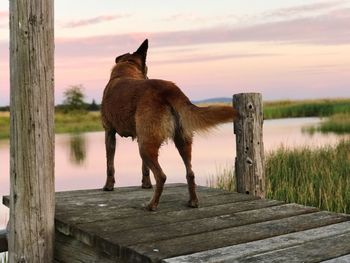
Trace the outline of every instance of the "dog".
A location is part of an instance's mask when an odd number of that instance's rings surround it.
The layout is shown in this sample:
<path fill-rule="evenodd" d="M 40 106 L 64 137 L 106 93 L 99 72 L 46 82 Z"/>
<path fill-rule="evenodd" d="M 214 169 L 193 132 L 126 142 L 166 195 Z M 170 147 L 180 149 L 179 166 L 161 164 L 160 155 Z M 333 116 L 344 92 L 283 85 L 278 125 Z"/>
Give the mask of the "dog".
<path fill-rule="evenodd" d="M 167 178 L 158 162 L 158 153 L 161 146 L 167 139 L 172 139 L 185 165 L 189 194 L 188 206 L 196 208 L 199 204 L 195 189 L 195 179 L 191 164 L 191 155 L 193 136 L 195 131 L 205 131 L 221 123 L 232 122 L 238 115 L 237 109 L 230 106 L 218 106 L 198 107 L 190 102 L 187 96 L 172 82 L 159 79 L 148 79 L 146 61 L 148 46 L 147 38 L 134 53 L 126 53 L 115 58 L 115 64 L 111 71 L 109 82 L 104 89 L 101 110 L 102 123 L 105 130 L 105 141 L 107 161 L 107 178 L 103 190 L 110 191 L 114 189 L 115 179 L 114 159 L 116 142 L 116 133 L 123 137 L 130 137 L 137 140 L 140 155 L 142 159 L 142 188 L 152 188 L 150 177 L 150 169 L 155 177 L 156 184 L 153 196 L 146 208 L 151 211 L 156 210 Z"/>

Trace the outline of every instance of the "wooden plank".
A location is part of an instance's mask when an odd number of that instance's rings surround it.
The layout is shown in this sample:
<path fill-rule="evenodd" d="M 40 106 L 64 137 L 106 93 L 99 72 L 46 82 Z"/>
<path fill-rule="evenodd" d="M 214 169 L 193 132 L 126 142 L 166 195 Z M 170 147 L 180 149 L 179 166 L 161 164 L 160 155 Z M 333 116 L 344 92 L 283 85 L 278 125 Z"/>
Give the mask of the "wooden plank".
<path fill-rule="evenodd" d="M 321 262 L 323 263 L 349 263 L 350 261 L 350 254 L 349 254 L 347 255 L 346 255 L 335 258 L 324 261 Z"/>
<path fill-rule="evenodd" d="M 163 260 L 164 263 L 206 262 L 214 262 L 218 263 L 223 262 L 230 262 L 239 261 L 246 257 L 264 253 L 298 245 L 302 245 L 306 242 L 320 239 L 332 236 L 334 236 L 350 232 L 350 221 L 334 224 L 322 227 L 289 234 L 274 237 L 242 244 L 220 248 L 187 255 Z M 289 263 L 289 260 L 285 261 Z M 329 263 L 336 262 L 334 261 Z"/>
<path fill-rule="evenodd" d="M 88 232 L 98 235 L 101 239 L 105 239 L 109 241 L 123 246 L 127 246 L 140 243 L 157 242 L 155 241 L 169 239 L 178 237 L 203 233 L 245 225 L 288 217 L 317 211 L 317 209 L 293 204 L 287 204 L 285 205 L 277 206 L 235 213 L 206 218 L 184 221 L 144 228 L 131 229 L 124 231 L 114 231 L 115 224 L 107 225 L 102 230 L 100 227 L 87 229 Z M 84 232 L 86 230 L 86 226 L 82 224 L 81 228 Z"/>
<path fill-rule="evenodd" d="M 141 189 L 141 187 L 135 186 L 130 187 L 125 187 L 117 188 L 113 191 L 102 191 L 102 189 L 98 189 L 78 190 L 70 191 L 56 192 L 56 203 L 64 205 L 68 203 L 81 202 L 93 200 L 95 199 L 93 198 L 102 199 L 118 198 L 125 199 L 132 199 L 136 197 L 140 197 L 151 196 L 153 192 L 153 189 Z M 186 184 L 166 184 L 164 191 L 164 195 L 175 194 L 180 192 L 184 194 L 188 193 Z M 199 194 L 202 193 L 221 194 L 228 193 L 221 190 L 207 187 L 199 186 L 197 190 Z M 9 196 L 3 196 L 3 204 L 9 208 Z"/>
<path fill-rule="evenodd" d="M 154 242 L 149 242 L 130 246 L 127 248 L 122 248 L 121 255 L 131 256 L 136 260 L 145 260 L 158 261 L 165 258 L 173 257 L 226 246 L 244 243 L 276 236 L 323 226 L 350 220 L 349 216 L 327 212 L 319 212 L 309 214 L 296 216 L 275 220 L 253 224 L 230 228 L 204 233 L 176 238 Z"/>
<path fill-rule="evenodd" d="M 72 198 L 62 199 L 59 197 L 57 197 L 57 207 L 56 209 L 58 214 L 60 211 L 60 207 L 63 207 L 65 213 L 71 209 L 76 209 L 74 205 L 83 206 L 94 206 L 101 203 L 113 205 L 118 204 L 121 208 L 121 204 L 128 208 L 131 204 L 145 200 L 149 201 L 153 194 L 153 189 L 143 189 L 141 190 L 136 190 L 128 193 L 120 192 L 108 192 L 104 191 L 100 195 L 86 196 L 81 196 Z M 162 202 L 173 201 L 183 199 L 188 200 L 188 192 L 187 187 L 177 187 L 175 188 L 170 188 L 169 191 L 165 191 L 162 197 Z M 206 198 L 208 196 L 223 195 L 229 194 L 240 195 L 237 193 L 231 193 L 223 191 L 216 189 L 210 189 L 198 188 L 198 195 L 201 197 L 203 194 Z"/>
<path fill-rule="evenodd" d="M 74 209 L 61 205 L 56 207 L 56 221 L 68 223 L 72 225 L 97 221 L 101 220 L 126 217 L 135 216 L 143 216 L 146 212 L 142 205 L 148 201 L 148 197 L 143 199 L 131 200 L 118 202 L 108 203 L 108 200 L 101 200 L 101 202 L 94 205 L 87 204 L 83 206 L 78 206 Z M 201 196 L 200 207 L 206 207 L 221 204 L 233 203 L 248 200 L 254 200 L 254 197 L 247 195 L 242 195 L 232 193 L 234 194 L 229 194 L 215 195 L 215 198 L 209 195 Z M 187 195 L 182 198 L 179 196 L 174 200 L 172 199 L 168 201 L 165 195 L 160 205 L 158 211 L 151 213 L 159 214 L 171 211 L 182 210 L 194 210 L 187 206 Z"/>
<path fill-rule="evenodd" d="M 56 231 L 55 240 L 55 245 L 54 256 L 56 261 L 59 262 L 82 263 L 80 262 L 98 262 L 111 263 L 113 262 L 122 263 L 123 261 L 117 259 L 111 258 L 107 255 L 103 253 L 96 250 L 96 248 L 91 247 L 69 236 L 66 236 Z"/>
<path fill-rule="evenodd" d="M 175 211 L 160 214 L 148 213 L 147 212 L 142 216 L 119 219 L 115 220 L 107 220 L 84 224 L 80 224 L 74 227 L 72 226 L 67 230 L 65 225 L 56 224 L 56 227 L 62 232 L 66 234 L 71 234 L 84 243 L 91 245 L 95 244 L 102 245 L 107 242 L 103 237 L 105 235 L 113 235 L 120 237 L 124 234 L 130 236 L 134 231 L 139 235 L 145 231 L 149 230 L 153 233 L 153 229 L 162 226 L 166 229 L 169 228 L 173 233 L 174 229 L 171 223 L 178 223 L 181 229 L 182 224 L 196 225 L 195 219 L 199 219 L 203 221 L 212 220 L 210 217 L 217 215 L 220 217 L 227 217 L 227 214 L 230 210 L 232 213 L 249 210 L 273 206 L 283 204 L 278 201 L 272 201 L 256 200 L 254 201 L 250 201 L 237 203 L 237 205 L 228 204 L 220 206 L 221 210 L 218 210 L 216 206 L 204 208 Z M 118 244 L 126 245 L 119 240 Z M 180 232 L 176 232 L 177 236 Z M 95 241 L 97 237 L 99 241 Z M 168 233 L 164 235 L 171 235 Z M 216 226 L 217 228 L 221 226 Z"/>
<path fill-rule="evenodd" d="M 3 252 L 9 251 L 8 250 L 7 234 L 7 231 L 5 230 L 0 230 L 0 253 Z"/>
<path fill-rule="evenodd" d="M 88 197 L 96 195 L 106 195 L 122 193 L 123 194 L 128 194 L 135 192 L 143 192 L 148 191 L 146 190 L 152 191 L 152 189 L 142 189 L 141 186 L 129 186 L 125 187 L 118 187 L 114 188 L 114 191 L 103 191 L 102 188 L 94 189 L 89 189 L 73 190 L 56 192 L 57 199 L 58 198 L 63 199 L 67 198 L 68 199 L 80 197 Z M 164 189 L 167 191 L 176 191 L 176 188 L 181 188 L 186 189 L 187 185 L 183 183 L 169 183 L 171 184 L 166 184 Z M 208 189 L 208 186 L 203 188 Z"/>
<path fill-rule="evenodd" d="M 270 263 L 279 262 L 318 262 L 340 256 L 350 253 L 350 232 L 346 233 L 321 239 L 315 240 L 291 247 L 270 252 L 245 258 L 240 260 L 240 262 L 245 262 L 249 263 L 256 262 L 272 262 Z"/>
<path fill-rule="evenodd" d="M 153 213 L 145 213 L 141 218 L 132 216 L 126 219 L 113 219 L 111 220 L 107 219 L 90 223 L 78 224 L 79 228 L 80 228 L 87 232 L 91 229 L 106 229 L 113 225 L 113 232 L 124 231 L 148 227 L 157 226 L 178 222 L 184 222 L 197 219 L 201 219 L 219 216 L 224 216 L 228 214 L 274 206 L 284 204 L 283 202 L 272 200 L 263 200 L 259 199 L 257 200 L 239 202 L 232 204 L 232 203 L 194 209 L 174 211 L 159 214 Z"/>

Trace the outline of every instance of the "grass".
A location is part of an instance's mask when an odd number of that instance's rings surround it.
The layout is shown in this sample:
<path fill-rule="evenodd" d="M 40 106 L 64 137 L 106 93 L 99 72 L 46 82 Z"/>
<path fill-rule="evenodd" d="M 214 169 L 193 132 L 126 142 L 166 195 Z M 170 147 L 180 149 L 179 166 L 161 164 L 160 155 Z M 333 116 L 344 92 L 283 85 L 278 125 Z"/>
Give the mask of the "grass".
<path fill-rule="evenodd" d="M 289 149 L 282 147 L 277 150 L 267 154 L 265 171 L 266 175 L 266 197 L 272 199 L 281 200 L 290 203 L 296 203 L 321 208 L 319 209 L 343 213 L 350 213 L 350 140 L 341 140 L 337 146 L 326 146 L 315 149 L 311 149 L 306 147 L 295 149 Z M 216 179 L 211 179 L 209 185 L 215 187 L 226 189 L 234 189 L 234 179 L 233 172 L 226 168 L 223 173 L 218 174 Z"/>
<path fill-rule="evenodd" d="M 283 101 L 267 102 L 264 103 L 264 118 L 267 119 L 285 118 L 304 117 L 322 117 L 329 116 L 340 113 L 346 113 L 350 114 L 350 99 L 321 99 L 319 100 L 307 100 L 293 101 L 287 100 Z"/>
<path fill-rule="evenodd" d="M 55 113 L 55 133 L 76 133 L 94 131 L 99 131 L 103 129 L 100 117 L 100 112 L 85 112 L 81 113 L 77 112 L 78 113 Z"/>
<path fill-rule="evenodd" d="M 330 133 L 330 132 L 338 134 L 343 134 L 350 133 L 350 113 L 339 113 L 329 117 L 322 122 L 318 125 L 304 128 L 303 131 L 305 131 L 312 134 L 312 133 L 317 132 L 326 133 Z"/>
<path fill-rule="evenodd" d="M 221 166 L 223 167 L 217 167 L 216 170 L 216 174 L 214 175 L 209 176 L 207 180 L 207 184 L 211 187 L 213 187 L 230 191 L 236 191 L 236 184 L 234 174 L 234 170 L 229 167 L 225 167 Z"/>
<path fill-rule="evenodd" d="M 99 131 L 103 130 L 100 117 L 100 112 L 83 112 L 65 113 L 57 112 L 55 115 L 55 133 L 76 133 L 94 131 Z M 5 139 L 9 138 L 9 129 L 10 119 L 9 112 L 0 112 L 0 139 Z"/>
<path fill-rule="evenodd" d="M 5 139 L 9 137 L 9 131 L 10 117 L 9 112 L 0 112 L 0 139 Z"/>

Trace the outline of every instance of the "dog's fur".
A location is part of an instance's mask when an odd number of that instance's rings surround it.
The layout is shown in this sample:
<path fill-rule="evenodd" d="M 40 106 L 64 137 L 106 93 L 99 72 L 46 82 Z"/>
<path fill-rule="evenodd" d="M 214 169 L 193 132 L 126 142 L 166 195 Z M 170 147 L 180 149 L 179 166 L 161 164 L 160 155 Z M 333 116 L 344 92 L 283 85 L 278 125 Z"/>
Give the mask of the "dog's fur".
<path fill-rule="evenodd" d="M 137 140 L 142 161 L 142 188 L 152 188 L 149 173 L 151 169 L 156 181 L 156 188 L 152 199 L 147 207 L 150 211 L 156 209 L 167 177 L 158 163 L 158 151 L 163 142 L 170 138 L 174 141 L 186 167 L 186 176 L 188 184 L 190 198 L 188 205 L 192 207 L 198 207 L 198 201 L 195 190 L 194 174 L 191 167 L 191 154 L 192 140 L 194 132 L 208 129 L 220 123 L 231 122 L 238 115 L 236 110 L 229 106 L 220 106 L 198 107 L 192 104 L 183 92 L 172 82 L 156 79 L 147 79 L 147 73 L 146 58 L 148 46 L 147 38 L 133 54 L 128 53 L 117 57 L 108 83 L 104 91 L 101 110 L 102 120 L 105 131 L 105 138 L 107 161 L 107 180 L 103 189 L 107 191 L 113 190 L 115 181 L 114 174 L 115 134 L 125 137 L 131 137 Z"/>

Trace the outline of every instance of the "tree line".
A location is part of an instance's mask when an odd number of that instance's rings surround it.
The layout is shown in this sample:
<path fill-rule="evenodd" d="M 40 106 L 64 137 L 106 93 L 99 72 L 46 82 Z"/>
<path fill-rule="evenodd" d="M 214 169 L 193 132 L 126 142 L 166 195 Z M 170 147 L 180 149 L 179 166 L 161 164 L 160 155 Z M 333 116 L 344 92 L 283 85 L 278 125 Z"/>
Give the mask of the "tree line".
<path fill-rule="evenodd" d="M 69 87 L 64 91 L 64 100 L 62 104 L 59 104 L 55 106 L 55 110 L 60 112 L 67 113 L 75 112 L 88 111 L 99 111 L 100 109 L 100 104 L 95 103 L 97 102 L 93 98 L 90 104 L 85 101 L 86 97 L 84 93 L 84 87 L 81 85 L 73 85 Z M 8 111 L 10 110 L 9 106 L 0 106 L 0 111 Z"/>

